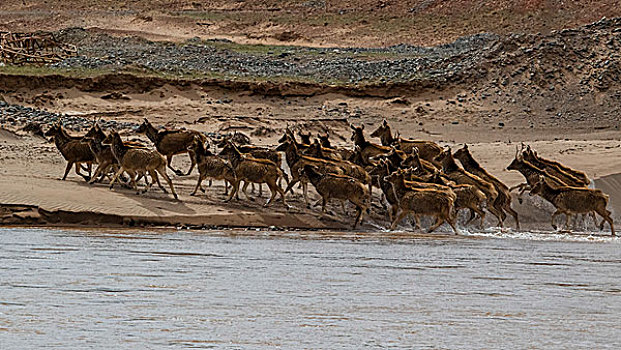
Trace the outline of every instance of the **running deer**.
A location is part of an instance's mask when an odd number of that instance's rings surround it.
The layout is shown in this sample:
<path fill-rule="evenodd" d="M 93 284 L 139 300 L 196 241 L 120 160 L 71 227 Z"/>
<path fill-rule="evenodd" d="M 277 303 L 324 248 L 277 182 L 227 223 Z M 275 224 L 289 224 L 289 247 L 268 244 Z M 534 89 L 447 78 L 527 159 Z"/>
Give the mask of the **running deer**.
<path fill-rule="evenodd" d="M 153 182 L 157 182 L 158 186 L 166 193 L 166 191 L 161 184 L 158 175 L 158 173 L 166 180 L 175 199 L 178 199 L 172 182 L 166 171 L 166 160 L 164 156 L 155 150 L 132 148 L 124 144 L 120 136 L 116 131 L 112 131 L 101 143 L 111 145 L 112 153 L 119 163 L 120 167 L 113 177 L 110 183 L 110 188 L 113 188 L 115 182 L 124 171 L 130 176 L 131 185 L 136 192 L 140 194 L 136 182 L 136 175 L 148 173 L 152 179 L 151 183 L 148 183 L 143 193 L 149 192 Z"/>
<path fill-rule="evenodd" d="M 67 165 L 62 180 L 65 180 L 72 166 L 75 164 L 75 170 L 76 174 L 82 177 L 87 183 L 90 179 L 90 176 L 81 173 L 81 164 L 85 164 L 90 167 L 96 160 L 95 156 L 91 150 L 88 144 L 81 142 L 81 138 L 79 139 L 69 137 L 59 122 L 53 124 L 45 134 L 48 137 L 53 137 L 55 145 L 63 157 L 67 161 Z"/>
<path fill-rule="evenodd" d="M 214 154 L 204 146 L 203 141 L 200 137 L 195 137 L 193 143 L 189 147 L 195 158 L 199 175 L 195 190 L 189 195 L 194 196 L 199 188 L 204 193 L 205 191 L 200 184 L 207 178 L 215 180 L 223 180 L 233 185 L 233 186 L 238 185 L 237 177 L 232 165 L 220 157 Z M 238 188 L 233 187 L 232 191 L 238 194 Z M 225 184 L 225 196 L 228 192 Z"/>
<path fill-rule="evenodd" d="M 445 222 L 451 226 L 456 235 L 458 232 L 455 226 L 454 205 L 456 198 L 454 191 L 441 191 L 433 189 L 412 188 L 407 186 L 405 182 L 404 170 L 398 170 L 384 178 L 386 181 L 391 183 L 397 199 L 399 212 L 389 228 L 393 230 L 396 226 L 406 215 L 411 214 L 415 216 L 432 216 L 436 218 L 435 224 L 429 228 L 428 232 L 432 232 Z"/>
<path fill-rule="evenodd" d="M 454 159 L 450 148 L 448 148 L 436 157 L 436 161 L 440 162 L 442 166 L 442 171 L 447 178 L 459 184 L 469 184 L 475 186 L 485 194 L 486 198 L 486 207 L 488 211 L 498 219 L 498 225 L 502 228 L 502 214 L 493 204 L 496 200 L 498 193 L 493 184 L 485 180 L 478 176 L 468 172 L 462 168 L 458 166 Z"/>
<path fill-rule="evenodd" d="M 383 154 L 389 153 L 392 149 L 391 147 L 378 145 L 374 143 L 370 142 L 365 139 L 364 132 L 364 123 L 359 128 L 351 124 L 350 127 L 352 129 L 352 133 L 351 140 L 354 141 L 355 146 L 359 147 L 362 159 L 364 163 L 369 162 L 369 159 L 377 156 Z"/>
<path fill-rule="evenodd" d="M 551 217 L 551 224 L 554 229 L 558 229 L 554 222 L 555 217 L 561 214 L 565 214 L 568 219 L 570 215 L 581 214 L 587 214 L 595 212 L 604 218 L 598 227 L 602 230 L 606 221 L 610 226 L 612 235 L 615 235 L 613 220 L 610 216 L 611 212 L 606 209 L 608 204 L 609 196 L 601 192 L 601 190 L 566 186 L 559 186 L 545 176 L 540 175 L 537 182 L 533 185 L 529 194 L 532 195 L 538 194 L 545 197 L 555 206 L 556 210 Z"/>
<path fill-rule="evenodd" d="M 252 200 L 248 195 L 246 190 L 249 183 L 258 183 L 256 184 L 266 183 L 271 192 L 271 196 L 264 206 L 265 207 L 269 206 L 275 198 L 278 193 L 281 196 L 283 205 L 288 208 L 285 197 L 285 193 L 277 183 L 280 178 L 286 176 L 282 170 L 276 164 L 269 160 L 255 158 L 249 155 L 243 154 L 239 150 L 234 144 L 229 142 L 228 144 L 226 156 L 228 156 L 235 171 L 237 178 L 227 201 L 230 201 L 239 189 L 239 182 L 245 181 L 242 191 L 248 200 Z"/>
<path fill-rule="evenodd" d="M 284 193 L 291 191 L 296 183 L 301 182 L 305 201 L 306 204 L 309 205 L 308 196 L 308 178 L 302 174 L 301 170 L 303 169 L 305 165 L 314 165 L 320 173 L 345 174 L 342 168 L 333 162 L 327 160 L 310 157 L 301 154 L 294 140 L 292 140 L 289 136 L 286 141 L 279 145 L 276 149 L 276 151 L 280 151 L 285 153 L 285 158 L 289 167 L 291 175 L 291 179 Z"/>
<path fill-rule="evenodd" d="M 536 152 L 532 150 L 530 146 L 528 146 L 522 153 L 525 160 L 537 167 L 550 173 L 562 181 L 569 186 L 580 187 L 586 187 L 590 184 L 590 180 L 585 173 L 567 167 L 558 162 L 548 160 L 538 156 Z"/>
<path fill-rule="evenodd" d="M 505 212 L 508 212 L 514 219 L 516 223 L 516 228 L 520 229 L 518 214 L 511 206 L 512 197 L 508 187 L 497 178 L 484 169 L 473 157 L 466 143 L 462 148 L 456 151 L 453 156 L 460 161 L 463 167 L 466 171 L 479 177 L 493 184 L 498 194 L 495 201 L 489 204 L 501 213 L 501 218 L 504 222 L 506 216 Z"/>
<path fill-rule="evenodd" d="M 189 175 L 195 166 L 194 158 L 188 148 L 192 143 L 195 136 L 200 137 L 205 143 L 207 140 L 206 136 L 196 131 L 186 130 L 169 130 L 159 131 L 145 118 L 136 131 L 138 133 L 145 133 L 148 138 L 152 141 L 158 151 L 159 152 L 166 157 L 168 167 L 176 174 L 180 176 L 185 175 Z M 191 159 L 191 165 L 187 173 L 185 174 L 180 170 L 173 168 L 171 164 L 172 158 L 174 155 L 188 153 Z"/>
<path fill-rule="evenodd" d="M 325 212 L 327 202 L 331 199 L 336 199 L 341 201 L 342 206 L 344 201 L 349 201 L 356 206 L 356 217 L 353 226 L 354 230 L 361 221 L 364 214 L 369 208 L 371 199 L 370 194 L 366 186 L 359 181 L 351 177 L 343 175 L 329 174 L 320 173 L 316 167 L 307 164 L 299 171 L 304 173 L 308 178 L 322 198 L 322 211 Z"/>
<path fill-rule="evenodd" d="M 385 118 L 382 123 L 371 135 L 371 137 L 379 137 L 383 146 L 395 145 L 404 152 L 409 154 L 412 150 L 415 147 L 419 149 L 419 154 L 420 158 L 431 162 L 442 152 L 442 148 L 434 142 L 430 141 L 404 139 L 399 137 L 393 137 L 390 127 Z"/>

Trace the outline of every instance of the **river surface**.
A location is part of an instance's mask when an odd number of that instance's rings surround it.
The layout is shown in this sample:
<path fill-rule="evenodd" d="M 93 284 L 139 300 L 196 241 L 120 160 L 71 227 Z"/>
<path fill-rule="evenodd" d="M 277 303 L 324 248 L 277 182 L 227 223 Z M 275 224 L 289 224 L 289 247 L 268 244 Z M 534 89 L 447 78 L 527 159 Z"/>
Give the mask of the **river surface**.
<path fill-rule="evenodd" d="M 60 348 L 65 349 L 221 348 L 228 349 L 399 349 L 621 349 L 621 242 L 618 238 L 584 235 L 571 236 L 539 234 L 507 235 L 485 234 L 455 237 L 447 235 L 351 234 L 327 233 L 215 231 L 90 231 L 35 229 L 0 229 L 0 349 Z"/>

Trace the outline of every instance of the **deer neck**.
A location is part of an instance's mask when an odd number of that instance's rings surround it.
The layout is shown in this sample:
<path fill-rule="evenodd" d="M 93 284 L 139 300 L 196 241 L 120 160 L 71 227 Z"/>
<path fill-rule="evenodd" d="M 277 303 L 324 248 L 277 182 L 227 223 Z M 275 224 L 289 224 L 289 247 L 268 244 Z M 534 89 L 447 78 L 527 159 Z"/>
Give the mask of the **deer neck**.
<path fill-rule="evenodd" d="M 297 163 L 300 158 L 297 147 L 296 148 L 295 144 L 291 143 L 287 148 L 286 152 L 285 153 L 287 160 L 288 166 L 292 166 Z"/>
<path fill-rule="evenodd" d="M 61 129 L 54 136 L 54 140 L 55 144 L 59 149 L 63 147 L 68 143 L 71 141 L 71 140 L 67 134 Z"/>
<path fill-rule="evenodd" d="M 462 162 L 463 167 L 468 171 L 473 170 L 477 170 L 481 169 L 481 168 L 477 161 L 470 154 L 466 152 L 463 156 L 459 158 L 460 162 Z"/>
<path fill-rule="evenodd" d="M 146 125 L 145 133 L 148 138 L 154 143 L 160 142 L 159 141 L 158 132 L 156 128 L 154 127 L 149 123 Z"/>
<path fill-rule="evenodd" d="M 354 141 L 355 145 L 359 146 L 362 149 L 370 144 L 369 143 L 368 140 L 367 142 L 364 136 L 361 131 L 360 133 L 356 132 L 355 134 Z"/>
<path fill-rule="evenodd" d="M 386 127 L 385 131 L 384 131 L 380 137 L 380 138 L 382 145 L 387 146 L 392 145 L 396 140 L 392 135 L 390 127 Z"/>
<path fill-rule="evenodd" d="M 204 146 L 203 144 L 199 142 L 195 150 L 194 155 L 195 153 L 196 163 L 198 164 L 202 163 L 202 162 L 205 158 L 206 154 Z"/>
<path fill-rule="evenodd" d="M 95 134 L 93 137 L 93 139 L 99 143 L 101 143 L 106 137 L 105 133 L 101 130 L 97 130 L 95 133 Z"/>
<path fill-rule="evenodd" d="M 231 154 L 230 161 L 234 168 L 238 168 L 237 167 L 241 162 L 243 160 L 242 156 L 237 150 L 233 149 L 233 151 Z"/>
<path fill-rule="evenodd" d="M 114 134 L 112 142 L 111 145 L 111 149 L 116 159 L 120 162 L 128 151 L 128 147 L 123 144 L 122 140 L 118 134 Z"/>
<path fill-rule="evenodd" d="M 454 158 L 449 154 L 444 158 L 442 162 L 442 166 L 446 172 L 450 172 L 458 170 L 459 168 L 455 162 Z"/>

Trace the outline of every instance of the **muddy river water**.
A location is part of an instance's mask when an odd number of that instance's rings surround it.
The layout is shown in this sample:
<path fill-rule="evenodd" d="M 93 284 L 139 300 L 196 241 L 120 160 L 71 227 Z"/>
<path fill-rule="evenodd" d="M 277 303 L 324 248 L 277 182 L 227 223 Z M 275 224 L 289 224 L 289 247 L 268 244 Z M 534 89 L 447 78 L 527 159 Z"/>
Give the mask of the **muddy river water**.
<path fill-rule="evenodd" d="M 215 231 L 90 231 L 47 229 L 0 229 L 0 349 L 63 348 L 133 348 L 320 349 L 400 348 L 407 349 L 621 349 L 621 240 L 597 235 L 507 234 L 482 234 L 456 237 L 442 234 L 418 236 L 379 233 L 349 234 L 327 233 Z"/>

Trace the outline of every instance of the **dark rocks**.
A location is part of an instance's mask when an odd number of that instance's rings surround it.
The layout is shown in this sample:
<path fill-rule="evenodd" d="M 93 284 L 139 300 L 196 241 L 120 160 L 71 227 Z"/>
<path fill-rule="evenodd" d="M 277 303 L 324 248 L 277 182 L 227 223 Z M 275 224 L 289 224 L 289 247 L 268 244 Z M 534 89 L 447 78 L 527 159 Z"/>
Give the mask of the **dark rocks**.
<path fill-rule="evenodd" d="M 4 125 L 21 126 L 24 130 L 37 134 L 39 129 L 60 120 L 65 128 L 78 132 L 86 130 L 91 127 L 93 123 L 92 117 L 87 117 L 67 115 L 63 115 L 59 114 L 17 105 L 10 105 L 6 103 L 0 103 L 0 125 Z M 104 129 L 113 128 L 118 130 L 127 129 L 133 129 L 139 125 L 131 122 L 119 122 L 112 120 L 99 119 L 98 122 Z"/>

